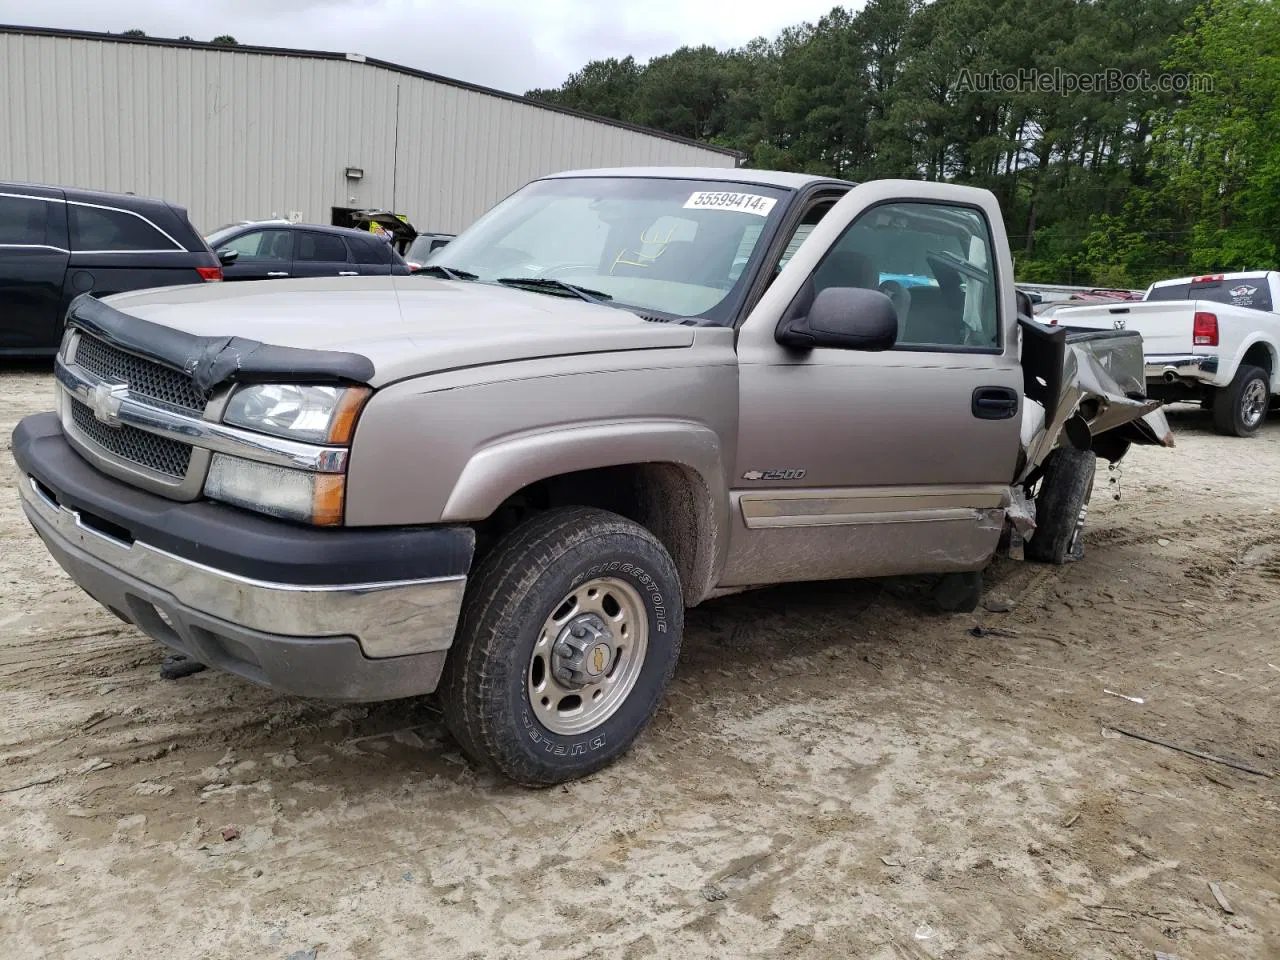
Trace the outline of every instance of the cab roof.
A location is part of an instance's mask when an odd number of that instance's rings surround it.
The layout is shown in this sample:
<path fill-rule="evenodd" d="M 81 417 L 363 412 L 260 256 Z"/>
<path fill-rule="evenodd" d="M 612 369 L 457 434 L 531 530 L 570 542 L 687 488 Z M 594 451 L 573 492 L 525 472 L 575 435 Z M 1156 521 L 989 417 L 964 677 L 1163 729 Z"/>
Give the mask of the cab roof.
<path fill-rule="evenodd" d="M 550 175 L 542 179 L 601 177 L 619 177 L 661 179 L 678 179 L 732 182 L 742 184 L 753 184 L 793 190 L 797 190 L 814 183 L 821 182 L 853 186 L 852 182 L 809 174 L 744 168 L 678 167 L 653 166 L 653 167 L 606 168 L 567 171 Z"/>

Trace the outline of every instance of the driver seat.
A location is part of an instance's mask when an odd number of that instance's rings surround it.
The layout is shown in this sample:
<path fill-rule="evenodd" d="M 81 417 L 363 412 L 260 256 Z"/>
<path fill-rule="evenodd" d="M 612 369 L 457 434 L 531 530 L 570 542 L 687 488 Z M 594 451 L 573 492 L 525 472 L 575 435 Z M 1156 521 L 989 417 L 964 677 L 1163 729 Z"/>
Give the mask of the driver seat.
<path fill-rule="evenodd" d="M 814 272 L 813 279 L 816 290 L 820 291 L 829 287 L 857 287 L 869 289 L 878 289 L 878 273 L 867 255 L 858 251 L 834 250 L 828 255 Z"/>

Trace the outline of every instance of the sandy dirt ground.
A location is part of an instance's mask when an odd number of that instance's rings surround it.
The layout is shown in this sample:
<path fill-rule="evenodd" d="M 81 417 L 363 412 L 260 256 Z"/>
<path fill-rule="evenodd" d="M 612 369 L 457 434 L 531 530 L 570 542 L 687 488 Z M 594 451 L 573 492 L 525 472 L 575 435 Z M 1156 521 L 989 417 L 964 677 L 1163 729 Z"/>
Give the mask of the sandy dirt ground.
<path fill-rule="evenodd" d="M 1178 450 L 1139 450 L 1124 466 L 1118 503 L 1101 472 L 1084 561 L 1061 569 L 1001 560 L 988 577 L 988 611 L 951 617 L 930 611 L 921 580 L 800 585 L 722 599 L 691 612 L 680 671 L 660 716 L 628 757 L 601 775 L 547 792 L 518 789 L 470 767 L 421 701 L 345 708 L 285 697 L 210 671 L 175 682 L 158 679 L 162 649 L 84 597 L 50 560 L 21 516 L 5 451 L 0 516 L 0 953 L 4 958 L 639 958 L 643 957 L 952 958 L 1280 957 L 1280 782 L 1111 733 L 1113 724 L 1277 772 L 1280 764 L 1280 416 L 1251 441 L 1215 437 L 1199 410 L 1174 411 Z M 0 370 L 0 436 L 6 451 L 13 422 L 50 404 L 47 366 Z M 1217 905 L 1213 881 L 1234 913 Z"/>

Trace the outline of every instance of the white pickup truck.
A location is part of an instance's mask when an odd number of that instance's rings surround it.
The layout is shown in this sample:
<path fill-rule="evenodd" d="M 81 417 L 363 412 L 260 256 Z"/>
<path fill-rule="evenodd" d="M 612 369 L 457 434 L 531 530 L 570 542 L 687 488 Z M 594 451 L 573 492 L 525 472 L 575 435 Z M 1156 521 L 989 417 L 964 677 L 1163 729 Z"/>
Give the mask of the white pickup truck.
<path fill-rule="evenodd" d="M 1248 438 L 1258 431 L 1280 386 L 1280 315 L 1275 310 L 1280 301 L 1280 271 L 1255 271 L 1183 278 L 1158 282 L 1149 287 L 1142 301 L 1058 309 L 1048 323 L 1057 326 L 1085 329 L 1125 329 L 1139 332 L 1143 338 L 1148 396 L 1162 400 L 1198 402 L 1212 411 L 1215 428 L 1222 434 Z"/>

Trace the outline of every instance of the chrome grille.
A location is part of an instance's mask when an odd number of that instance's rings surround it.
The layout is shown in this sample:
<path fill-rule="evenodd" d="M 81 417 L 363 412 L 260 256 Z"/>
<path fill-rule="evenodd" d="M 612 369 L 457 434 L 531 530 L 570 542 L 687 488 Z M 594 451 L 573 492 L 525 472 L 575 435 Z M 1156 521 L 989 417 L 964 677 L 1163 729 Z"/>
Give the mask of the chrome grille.
<path fill-rule="evenodd" d="M 185 478 L 193 449 L 188 445 L 126 425 L 117 428 L 108 426 L 97 420 L 91 408 L 74 398 L 68 398 L 71 405 L 71 416 L 77 430 L 87 438 L 116 457 L 175 479 Z"/>
<path fill-rule="evenodd" d="M 198 414 L 203 414 L 209 397 L 197 388 L 190 377 L 157 363 L 119 349 L 90 335 L 81 333 L 75 352 L 75 364 L 107 381 L 128 384 L 130 393 Z"/>

